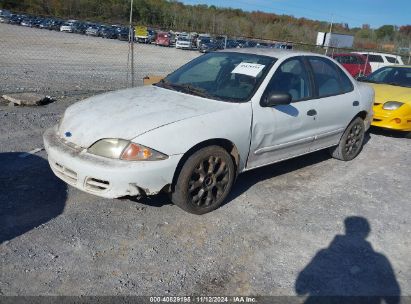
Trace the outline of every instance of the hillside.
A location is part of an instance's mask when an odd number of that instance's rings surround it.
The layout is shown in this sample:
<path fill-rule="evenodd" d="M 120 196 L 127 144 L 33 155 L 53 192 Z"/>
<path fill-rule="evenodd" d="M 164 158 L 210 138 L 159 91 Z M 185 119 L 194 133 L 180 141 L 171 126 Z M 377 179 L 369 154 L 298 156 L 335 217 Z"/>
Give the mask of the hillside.
<path fill-rule="evenodd" d="M 329 31 L 329 22 L 261 12 L 262 11 L 246 12 L 239 9 L 225 8 L 203 5 L 186 5 L 180 2 L 163 0 L 134 0 L 134 22 L 159 28 L 167 29 L 214 33 L 238 37 L 250 37 L 262 39 L 292 41 L 313 44 L 318 31 Z M 127 23 L 129 16 L 129 1 L 119 0 L 3 0 L 0 7 L 17 11 L 41 15 L 50 15 L 65 18 L 74 18 L 101 21 L 115 23 Z M 411 25 L 397 28 L 391 25 L 385 25 L 376 30 L 355 28 L 351 29 L 345 28 L 340 23 L 333 26 L 335 32 L 356 35 L 356 48 L 380 48 L 384 45 L 389 46 L 395 51 L 400 47 L 409 47 L 411 36 Z"/>

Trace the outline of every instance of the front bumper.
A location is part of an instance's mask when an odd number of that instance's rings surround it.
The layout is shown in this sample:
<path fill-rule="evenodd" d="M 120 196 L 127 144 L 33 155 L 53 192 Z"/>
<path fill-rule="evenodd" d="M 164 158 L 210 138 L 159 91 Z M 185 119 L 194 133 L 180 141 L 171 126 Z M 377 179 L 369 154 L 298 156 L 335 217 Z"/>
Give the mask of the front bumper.
<path fill-rule="evenodd" d="M 143 194 L 152 195 L 161 191 L 166 185 L 171 184 L 175 170 L 182 155 L 171 155 L 168 159 L 159 161 L 125 161 L 105 158 L 87 153 L 86 149 L 74 147 L 63 142 L 57 133 L 57 128 L 56 126 L 47 130 L 43 136 L 45 148 L 47 152 L 49 163 L 55 175 L 67 183 L 81 190 L 101 197 L 110 198 L 116 198 L 126 196 L 135 196 Z"/>
<path fill-rule="evenodd" d="M 405 104 L 396 110 L 384 110 L 382 107 L 383 103 L 375 104 L 373 109 L 374 111 L 374 116 L 371 125 L 374 126 L 383 128 L 388 129 L 402 131 L 411 131 L 411 108 L 409 105 Z"/>

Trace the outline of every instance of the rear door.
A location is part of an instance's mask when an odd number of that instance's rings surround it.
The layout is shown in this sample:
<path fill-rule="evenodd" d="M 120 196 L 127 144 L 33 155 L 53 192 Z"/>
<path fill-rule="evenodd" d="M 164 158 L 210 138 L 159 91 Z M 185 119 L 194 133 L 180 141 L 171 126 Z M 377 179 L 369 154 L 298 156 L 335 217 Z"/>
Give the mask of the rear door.
<path fill-rule="evenodd" d="M 317 132 L 311 149 L 316 150 L 332 146 L 337 144 L 347 126 L 359 111 L 359 99 L 360 97 L 354 88 L 354 85 L 350 79 L 340 67 L 328 58 L 316 56 L 306 56 L 307 60 L 311 68 L 311 72 L 315 81 L 315 104 L 313 104 L 317 112 L 316 123 Z"/>

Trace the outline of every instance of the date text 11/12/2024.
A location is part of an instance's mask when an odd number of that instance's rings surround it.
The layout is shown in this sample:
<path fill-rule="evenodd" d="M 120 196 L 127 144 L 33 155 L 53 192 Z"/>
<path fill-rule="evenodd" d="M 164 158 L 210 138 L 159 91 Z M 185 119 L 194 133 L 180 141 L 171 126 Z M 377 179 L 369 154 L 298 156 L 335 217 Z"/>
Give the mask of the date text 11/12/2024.
<path fill-rule="evenodd" d="M 229 297 L 221 296 L 190 296 L 178 297 L 169 296 L 165 297 L 150 297 L 150 302 L 153 303 L 257 303 L 257 299 L 253 297 L 233 296 Z"/>

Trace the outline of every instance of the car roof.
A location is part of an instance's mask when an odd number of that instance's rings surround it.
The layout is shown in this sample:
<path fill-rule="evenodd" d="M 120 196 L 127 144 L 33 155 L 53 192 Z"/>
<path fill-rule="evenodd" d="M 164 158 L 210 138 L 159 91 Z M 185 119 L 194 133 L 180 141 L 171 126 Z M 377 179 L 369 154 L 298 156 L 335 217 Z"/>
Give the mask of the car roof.
<path fill-rule="evenodd" d="M 400 57 L 400 56 L 393 54 L 386 53 L 372 52 L 359 51 L 357 52 L 358 51 L 352 53 L 357 53 L 365 55 L 369 54 L 370 55 L 380 55 L 389 56 L 396 57 Z"/>
<path fill-rule="evenodd" d="M 267 56 L 279 59 L 287 57 L 302 56 L 306 55 L 307 56 L 314 56 L 325 57 L 325 56 L 318 54 L 314 53 L 297 51 L 291 50 L 276 49 L 262 48 L 238 48 L 234 49 L 226 49 L 219 52 L 227 52 L 242 53 L 260 55 Z"/>
<path fill-rule="evenodd" d="M 388 65 L 390 66 L 385 66 L 388 67 L 403 68 L 411 68 L 411 65 Z"/>
<path fill-rule="evenodd" d="M 358 56 L 363 57 L 363 55 L 359 53 L 333 53 L 335 54 L 330 55 L 334 57 L 335 56 Z"/>

